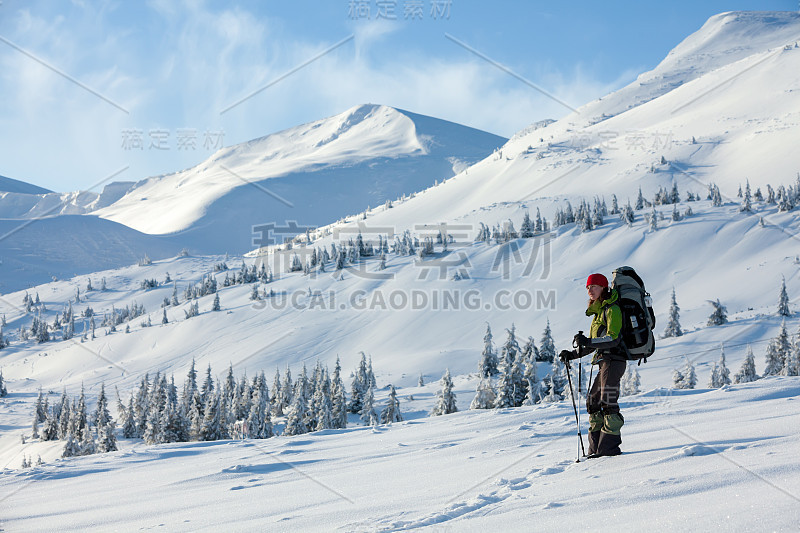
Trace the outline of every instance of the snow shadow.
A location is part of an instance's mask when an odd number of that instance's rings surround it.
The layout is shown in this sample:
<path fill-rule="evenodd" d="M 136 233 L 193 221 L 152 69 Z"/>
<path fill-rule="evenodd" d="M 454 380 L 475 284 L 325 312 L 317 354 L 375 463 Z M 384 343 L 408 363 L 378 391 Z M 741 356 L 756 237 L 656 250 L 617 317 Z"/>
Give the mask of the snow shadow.
<path fill-rule="evenodd" d="M 295 469 L 295 467 L 316 463 L 320 460 L 304 460 L 302 461 L 295 461 L 291 463 L 285 462 L 272 462 L 268 464 L 235 465 L 231 467 L 222 469 L 220 473 L 246 474 L 250 475 L 255 474 L 269 474 L 282 471 Z"/>

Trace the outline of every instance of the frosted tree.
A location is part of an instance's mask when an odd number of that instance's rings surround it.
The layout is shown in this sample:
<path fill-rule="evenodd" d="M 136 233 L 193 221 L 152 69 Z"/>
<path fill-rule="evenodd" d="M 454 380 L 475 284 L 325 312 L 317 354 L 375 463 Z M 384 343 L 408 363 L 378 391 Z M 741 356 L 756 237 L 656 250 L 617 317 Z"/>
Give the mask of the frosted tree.
<path fill-rule="evenodd" d="M 564 392 L 567 387 L 567 383 L 565 367 L 558 358 L 554 358 L 549 373 L 551 388 L 553 393 L 557 395 L 560 399 L 564 399 L 565 396 Z"/>
<path fill-rule="evenodd" d="M 712 368 L 709 380 L 708 388 L 719 388 L 719 370 L 718 363 L 714 362 Z"/>
<path fill-rule="evenodd" d="M 529 213 L 526 211 L 523 217 L 523 221 L 521 226 L 520 235 L 521 238 L 530 238 L 534 236 L 535 227 L 532 222 L 530 218 Z"/>
<path fill-rule="evenodd" d="M 377 388 L 377 384 L 375 376 L 373 371 L 372 362 L 371 356 L 370 356 L 368 361 L 367 372 L 367 378 L 368 382 L 373 388 Z"/>
<path fill-rule="evenodd" d="M 654 202 L 652 210 L 649 217 L 649 224 L 650 230 L 654 232 L 658 230 L 658 214 Z"/>
<path fill-rule="evenodd" d="M 315 431 L 330 429 L 337 427 L 333 417 L 333 407 L 329 389 L 325 385 L 319 386 L 315 392 L 316 422 Z"/>
<path fill-rule="evenodd" d="M 714 309 L 712 313 L 709 317 L 707 324 L 709 326 L 722 325 L 728 322 L 727 315 L 727 310 L 725 306 L 720 303 L 719 298 L 715 301 L 707 300 L 712 305 Z"/>
<path fill-rule="evenodd" d="M 96 444 L 94 438 L 94 433 L 91 429 L 87 427 L 83 432 L 83 434 L 79 444 L 80 448 L 80 455 L 91 455 L 97 453 L 97 449 Z"/>
<path fill-rule="evenodd" d="M 529 336 L 525 344 L 522 349 L 522 354 L 523 361 L 530 361 L 534 362 L 538 360 L 539 351 L 536 346 L 533 337 Z"/>
<path fill-rule="evenodd" d="M 752 201 L 751 192 L 749 184 L 749 180 L 746 181 L 746 186 L 742 202 L 740 207 L 740 211 L 745 212 L 752 212 Z M 741 186 L 740 191 L 741 193 Z"/>
<path fill-rule="evenodd" d="M 0 369 L 0 397 L 6 397 L 8 393 L 2 373 L 2 369 Z"/>
<path fill-rule="evenodd" d="M 787 317 L 791 315 L 789 308 L 789 302 L 788 295 L 786 289 L 785 278 L 782 277 L 781 289 L 780 290 L 778 306 L 778 315 L 783 317 Z"/>
<path fill-rule="evenodd" d="M 364 352 L 361 352 L 361 358 L 359 365 L 354 374 L 351 386 L 351 397 L 349 405 L 349 411 L 354 414 L 360 414 L 363 406 L 363 398 L 370 381 L 368 374 L 366 356 Z"/>
<path fill-rule="evenodd" d="M 541 384 L 538 380 L 536 362 L 534 357 L 525 358 L 524 372 L 523 377 L 526 384 L 526 394 L 521 405 L 533 405 L 538 402 L 541 394 Z"/>
<path fill-rule="evenodd" d="M 454 388 L 449 369 L 447 369 L 442 379 L 442 388 L 437 394 L 437 402 L 430 414 L 432 416 L 438 416 L 453 413 L 458 411 L 456 403 L 456 396 L 452 389 Z"/>
<path fill-rule="evenodd" d="M 484 347 L 481 356 L 478 372 L 480 376 L 492 376 L 498 374 L 498 358 L 493 346 L 493 338 L 490 326 L 487 321 L 487 328 L 484 337 Z"/>
<path fill-rule="evenodd" d="M 785 321 L 782 322 L 781 329 L 777 337 L 771 339 L 767 347 L 766 354 L 766 365 L 763 376 L 782 375 L 783 371 L 791 347 L 785 325 Z"/>
<path fill-rule="evenodd" d="M 73 457 L 81 455 L 81 450 L 80 441 L 76 439 L 72 433 L 67 433 L 65 441 L 66 441 L 62 450 L 62 457 L 66 458 Z"/>
<path fill-rule="evenodd" d="M 639 372 L 635 365 L 628 365 L 626 372 L 621 381 L 621 387 L 620 396 L 628 396 L 638 394 L 641 392 L 640 385 L 641 385 Z"/>
<path fill-rule="evenodd" d="M 547 318 L 546 326 L 540 344 L 538 361 L 547 362 L 553 362 L 555 358 L 555 351 L 556 351 L 549 322 Z"/>
<path fill-rule="evenodd" d="M 364 394 L 362 408 L 360 413 L 360 418 L 364 425 L 374 426 L 378 425 L 379 419 L 374 407 L 374 388 L 369 379 Z"/>
<path fill-rule="evenodd" d="M 556 388 L 554 383 L 552 377 L 549 378 L 549 383 L 546 382 L 545 385 L 548 389 L 548 393 L 543 396 L 541 401 L 544 403 L 554 403 L 558 402 L 562 400 L 561 396 L 556 392 Z"/>
<path fill-rule="evenodd" d="M 718 388 L 732 384 L 731 383 L 730 372 L 728 368 L 727 369 L 724 347 L 721 343 L 720 349 L 721 351 L 720 355 L 720 359 L 717 363 L 715 367 L 717 371 L 717 379 L 716 383 L 711 386 L 711 388 Z"/>
<path fill-rule="evenodd" d="M 168 324 L 169 322 L 167 317 L 166 308 L 164 308 L 162 317 L 161 324 L 164 325 Z M 94 334 L 94 328 L 93 331 L 93 336 Z"/>
<path fill-rule="evenodd" d="M 390 424 L 394 422 L 399 422 L 404 421 L 400 410 L 399 403 L 394 386 L 390 386 L 390 390 L 387 405 L 381 413 L 380 422 L 383 424 Z"/>
<path fill-rule="evenodd" d="M 697 379 L 694 364 L 687 358 L 685 358 L 685 364 L 683 368 L 674 370 L 673 375 L 673 388 L 678 389 L 693 389 L 696 387 Z"/>
<path fill-rule="evenodd" d="M 501 359 L 505 357 L 508 353 L 511 362 L 514 362 L 517 358 L 521 351 L 519 344 L 516 338 L 516 333 L 515 326 L 512 322 L 512 326 L 510 330 L 506 330 L 508 335 L 507 339 L 501 348 Z"/>
<path fill-rule="evenodd" d="M 285 428 L 283 434 L 287 436 L 298 435 L 308 433 L 310 429 L 307 424 L 309 416 L 308 409 L 308 402 L 305 393 L 305 385 L 300 377 L 298 378 L 293 397 L 287 416 Z"/>
<path fill-rule="evenodd" d="M 486 376 L 481 376 L 476 390 L 476 394 L 470 405 L 470 409 L 490 409 L 494 408 L 497 396 L 490 377 Z"/>
<path fill-rule="evenodd" d="M 420 373 L 418 380 L 418 387 L 420 387 L 424 386 L 424 377 L 422 373 Z"/>
<path fill-rule="evenodd" d="M 335 428 L 345 428 L 347 423 L 347 410 L 344 384 L 341 377 L 341 368 L 338 355 L 337 358 L 331 385 L 332 416 Z"/>
<path fill-rule="evenodd" d="M 635 204 L 635 210 L 642 210 L 644 207 L 644 198 L 640 186 L 638 190 L 638 195 Z"/>
<path fill-rule="evenodd" d="M 199 431 L 199 440 L 206 441 L 212 441 L 219 440 L 222 434 L 221 409 L 221 399 L 219 391 L 216 393 L 210 393 L 204 407 L 204 414 L 202 424 Z"/>
<path fill-rule="evenodd" d="M 755 361 L 751 346 L 748 345 L 747 355 L 740 368 L 733 378 L 733 383 L 748 383 L 759 379 L 759 377 L 756 373 Z"/>
<path fill-rule="evenodd" d="M 168 443 L 175 442 L 183 442 L 188 440 L 189 436 L 189 423 L 178 408 L 177 404 L 171 401 L 167 401 L 161 415 L 161 420 L 162 432 L 161 436 L 162 442 Z"/>
<path fill-rule="evenodd" d="M 121 418 L 122 428 L 122 433 L 124 438 L 136 438 L 138 435 L 134 413 L 134 395 L 131 393 L 128 406 L 125 411 L 125 415 Z"/>
<path fill-rule="evenodd" d="M 800 375 L 800 336 L 798 338 L 787 355 L 787 359 L 781 375 L 790 376 L 796 376 Z"/>
<path fill-rule="evenodd" d="M 668 323 L 663 335 L 664 338 L 675 337 L 682 336 L 683 332 L 679 320 L 679 313 L 680 309 L 677 303 L 676 298 L 675 289 L 673 288 L 669 313 Z"/>
<path fill-rule="evenodd" d="M 214 381 L 212 376 L 212 372 L 211 365 L 209 364 L 206 371 L 206 376 L 200 390 L 200 399 L 203 406 L 205 406 L 208 401 L 209 397 L 213 396 L 215 388 Z"/>
<path fill-rule="evenodd" d="M 247 419 L 248 430 L 250 437 L 257 439 L 264 439 L 272 437 L 274 434 L 270 416 L 269 401 L 266 385 L 256 387 L 254 400 Z"/>
<path fill-rule="evenodd" d="M 96 409 L 93 417 L 97 430 L 97 438 L 98 436 L 97 449 L 99 453 L 108 452 L 117 450 L 117 445 L 115 433 L 115 424 L 108 410 L 108 401 L 105 392 L 104 383 L 101 383 L 101 389 L 98 397 Z"/>
<path fill-rule="evenodd" d="M 513 363 L 508 352 L 506 352 L 502 360 L 501 371 L 497 388 L 497 394 L 494 407 L 499 408 L 514 407 L 515 385 L 513 375 Z"/>
<path fill-rule="evenodd" d="M 83 438 L 89 429 L 88 413 L 86 403 L 84 386 L 82 382 L 81 389 L 76 409 L 72 410 L 75 417 L 75 431 L 76 437 L 80 437 Z"/>
<path fill-rule="evenodd" d="M 213 301 L 211 310 L 214 311 L 220 311 L 221 309 L 220 304 L 219 293 L 215 293 L 215 296 Z"/>

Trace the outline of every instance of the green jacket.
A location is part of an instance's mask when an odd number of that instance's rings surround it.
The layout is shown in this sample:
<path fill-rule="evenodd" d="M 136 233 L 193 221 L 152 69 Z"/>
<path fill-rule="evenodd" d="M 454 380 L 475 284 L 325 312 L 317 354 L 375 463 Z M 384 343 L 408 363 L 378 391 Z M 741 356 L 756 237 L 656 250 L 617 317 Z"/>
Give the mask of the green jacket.
<path fill-rule="evenodd" d="M 612 290 L 611 296 L 606 300 L 593 302 L 586 308 L 586 315 L 593 317 L 590 329 L 590 344 L 586 347 L 589 352 L 597 350 L 592 362 L 593 365 L 609 356 L 618 356 L 614 358 L 626 359 L 625 354 L 620 352 L 625 349 L 620 347 L 621 340 L 619 336 L 622 326 L 622 311 L 617 303 L 619 296 L 617 290 Z"/>

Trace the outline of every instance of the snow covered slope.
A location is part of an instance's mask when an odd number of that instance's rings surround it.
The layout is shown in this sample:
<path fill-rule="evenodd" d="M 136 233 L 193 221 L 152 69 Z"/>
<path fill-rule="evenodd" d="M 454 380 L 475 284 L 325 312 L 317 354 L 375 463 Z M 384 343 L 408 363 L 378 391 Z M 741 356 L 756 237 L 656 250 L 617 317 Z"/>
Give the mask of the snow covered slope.
<path fill-rule="evenodd" d="M 120 224 L 93 216 L 61 215 L 35 219 L 0 219 L 0 294 L 21 290 L 56 279 L 71 278 L 75 276 L 136 263 L 147 255 L 153 259 L 162 259 L 178 255 L 183 248 L 178 239 L 144 234 Z"/>
<path fill-rule="evenodd" d="M 0 176 L 0 192 L 20 193 L 27 194 L 45 194 L 51 192 L 51 191 L 28 183 L 2 176 Z"/>
<path fill-rule="evenodd" d="M 491 153 L 504 139 L 478 130 L 384 106 L 363 104 L 341 114 L 221 150 L 204 163 L 182 172 L 148 179 L 139 183 L 117 202 L 93 213 L 150 234 L 166 234 L 178 232 L 193 250 L 208 253 L 226 251 L 241 253 L 253 247 L 253 225 L 273 223 L 283 226 L 290 220 L 304 226 L 317 226 L 335 221 L 344 215 L 361 211 L 369 205 L 379 205 L 448 177 Z"/>
<path fill-rule="evenodd" d="M 151 446 L 134 443 L 115 453 L 78 458 L 47 460 L 43 466 L 0 474 L 2 526 L 10 530 L 57 530 L 62 531 L 162 529 L 172 531 L 522 531 L 532 530 L 597 529 L 598 516 L 605 516 L 602 531 L 794 531 L 800 521 L 800 460 L 795 450 L 800 433 L 800 378 L 773 378 L 718 390 L 676 391 L 656 390 L 626 399 L 622 405 L 626 415 L 624 442 L 628 451 L 621 457 L 589 460 L 576 464 L 576 438 L 572 406 L 566 403 L 492 411 L 470 411 L 424 420 L 416 419 L 377 428 L 358 427 L 269 440 L 200 442 Z M 30 444 L 26 453 L 36 455 L 36 444 Z M 403 407 L 420 402 L 404 401 Z"/>
<path fill-rule="evenodd" d="M 796 154 L 796 141 L 800 127 L 800 13 L 729 13 L 712 17 L 706 25 L 675 48 L 659 66 L 625 88 L 586 105 L 561 120 L 514 136 L 499 152 L 459 174 L 442 187 L 433 188 L 409 203 L 408 208 L 383 215 L 375 223 L 408 226 L 408 212 L 413 210 L 414 222 L 454 220 L 472 211 L 498 203 L 553 196 L 558 194 L 588 197 L 616 193 L 623 203 L 629 198 L 634 199 L 640 186 L 648 197 L 660 187 L 677 183 L 681 190 L 694 189 L 703 193 L 708 183 L 715 182 L 729 199 L 747 179 L 753 187 L 779 182 L 789 184 L 800 170 Z"/>

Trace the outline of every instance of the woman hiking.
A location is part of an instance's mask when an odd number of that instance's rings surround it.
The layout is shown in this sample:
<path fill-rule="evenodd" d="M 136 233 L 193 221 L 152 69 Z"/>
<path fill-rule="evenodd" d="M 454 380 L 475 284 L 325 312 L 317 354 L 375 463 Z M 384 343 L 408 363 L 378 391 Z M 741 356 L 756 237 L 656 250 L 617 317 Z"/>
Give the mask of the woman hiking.
<path fill-rule="evenodd" d="M 564 362 L 594 353 L 591 364 L 598 366 L 598 374 L 590 388 L 587 398 L 587 410 L 590 422 L 588 458 L 619 455 L 621 440 L 620 430 L 625 421 L 619 410 L 618 400 L 620 391 L 620 381 L 626 370 L 627 355 L 625 346 L 619 335 L 622 327 L 622 312 L 617 302 L 619 297 L 617 291 L 610 289 L 607 278 L 603 274 L 595 273 L 588 277 L 586 287 L 590 299 L 585 313 L 592 318 L 589 339 L 582 333 L 575 335 L 574 342 L 578 350 L 563 350 L 558 357 Z"/>

